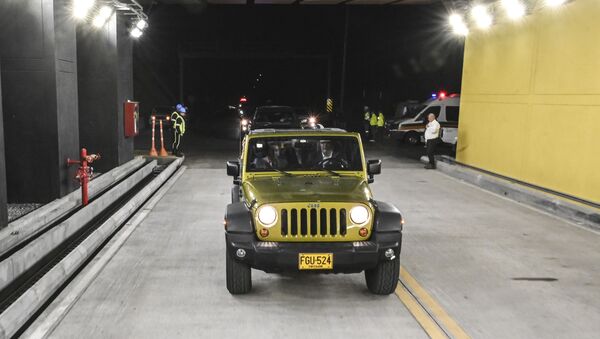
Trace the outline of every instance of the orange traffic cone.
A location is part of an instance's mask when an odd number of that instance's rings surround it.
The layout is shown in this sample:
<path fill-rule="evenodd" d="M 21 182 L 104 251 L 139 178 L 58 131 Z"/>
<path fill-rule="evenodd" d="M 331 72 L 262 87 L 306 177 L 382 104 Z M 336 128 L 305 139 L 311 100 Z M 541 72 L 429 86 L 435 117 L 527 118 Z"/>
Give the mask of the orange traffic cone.
<path fill-rule="evenodd" d="M 156 120 L 155 116 L 152 116 L 152 142 L 151 149 L 149 153 L 149 156 L 153 157 L 157 157 L 158 155 L 155 145 L 155 125 Z"/>
<path fill-rule="evenodd" d="M 163 127 L 163 120 L 160 120 L 160 138 L 161 144 L 160 155 L 161 157 L 165 157 L 168 156 L 168 152 L 166 150 L 164 146 Z"/>

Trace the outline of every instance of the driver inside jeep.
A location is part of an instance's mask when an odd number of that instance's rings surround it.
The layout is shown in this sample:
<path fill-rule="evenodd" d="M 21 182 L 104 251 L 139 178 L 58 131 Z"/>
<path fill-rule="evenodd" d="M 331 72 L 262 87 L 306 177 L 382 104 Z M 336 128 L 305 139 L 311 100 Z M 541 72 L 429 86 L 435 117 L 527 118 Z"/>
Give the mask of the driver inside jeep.
<path fill-rule="evenodd" d="M 317 163 L 317 167 L 329 169 L 337 168 L 344 169 L 348 168 L 348 161 L 344 157 L 344 156 L 335 150 L 335 144 L 330 140 L 321 140 L 320 144 L 322 159 Z"/>

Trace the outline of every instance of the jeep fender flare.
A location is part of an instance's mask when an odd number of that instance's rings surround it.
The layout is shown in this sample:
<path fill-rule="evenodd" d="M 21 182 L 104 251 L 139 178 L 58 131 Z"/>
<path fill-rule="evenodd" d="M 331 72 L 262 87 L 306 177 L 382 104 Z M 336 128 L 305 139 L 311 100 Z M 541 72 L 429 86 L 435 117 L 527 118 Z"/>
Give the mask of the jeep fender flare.
<path fill-rule="evenodd" d="M 403 219 L 400 211 L 394 206 L 385 202 L 379 201 L 375 201 L 375 208 L 376 210 L 375 214 L 374 231 L 378 233 L 395 232 L 402 232 L 403 225 L 402 222 Z"/>
<path fill-rule="evenodd" d="M 228 233 L 254 233 L 254 228 L 252 220 L 252 215 L 248 207 L 242 202 L 238 202 L 227 205 L 225 217 L 225 228 Z"/>

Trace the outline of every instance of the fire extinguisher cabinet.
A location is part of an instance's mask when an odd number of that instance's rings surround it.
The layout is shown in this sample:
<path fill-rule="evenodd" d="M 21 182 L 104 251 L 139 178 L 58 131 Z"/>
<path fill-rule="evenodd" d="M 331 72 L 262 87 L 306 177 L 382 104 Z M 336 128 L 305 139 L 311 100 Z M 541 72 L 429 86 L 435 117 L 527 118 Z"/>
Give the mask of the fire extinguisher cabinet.
<path fill-rule="evenodd" d="M 124 133 L 126 138 L 131 137 L 137 136 L 139 132 L 138 128 L 139 110 L 139 103 L 127 100 L 124 104 Z"/>

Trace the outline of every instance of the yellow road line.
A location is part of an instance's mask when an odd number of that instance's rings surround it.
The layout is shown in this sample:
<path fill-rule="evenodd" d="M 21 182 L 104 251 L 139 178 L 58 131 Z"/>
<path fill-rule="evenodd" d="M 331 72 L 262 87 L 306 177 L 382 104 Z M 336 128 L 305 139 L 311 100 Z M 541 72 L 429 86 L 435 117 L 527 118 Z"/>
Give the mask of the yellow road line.
<path fill-rule="evenodd" d="M 435 339 L 446 339 L 448 338 L 445 334 L 422 307 L 413 297 L 408 291 L 402 283 L 401 281 L 397 287 L 395 293 L 413 316 L 419 324 L 425 331 L 430 338 Z"/>
<path fill-rule="evenodd" d="M 400 272 L 400 279 L 410 290 L 423 306 L 427 308 L 429 312 L 442 327 L 455 339 L 470 339 L 470 337 L 456 322 L 418 283 L 402 266 Z"/>

